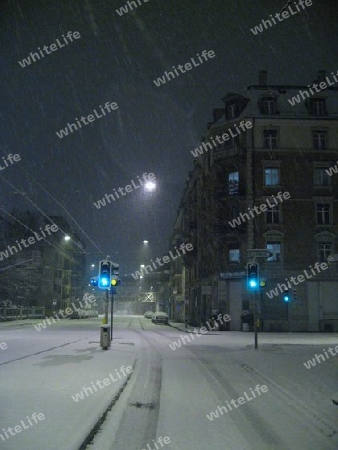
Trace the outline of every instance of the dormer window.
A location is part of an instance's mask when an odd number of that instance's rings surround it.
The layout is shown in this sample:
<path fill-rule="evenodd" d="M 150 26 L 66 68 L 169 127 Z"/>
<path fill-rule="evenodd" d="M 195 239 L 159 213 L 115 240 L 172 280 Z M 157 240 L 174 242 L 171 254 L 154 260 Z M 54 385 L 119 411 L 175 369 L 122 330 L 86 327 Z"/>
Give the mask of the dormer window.
<path fill-rule="evenodd" d="M 226 120 L 230 121 L 238 117 L 244 109 L 250 100 L 247 98 L 245 98 L 241 95 L 237 93 L 233 92 L 222 98 L 223 103 L 224 101 L 225 108 L 225 112 Z"/>
<path fill-rule="evenodd" d="M 326 103 L 324 98 L 313 98 L 312 100 L 311 98 L 309 103 L 310 109 L 310 113 L 316 115 L 325 115 L 326 113 Z"/>
<path fill-rule="evenodd" d="M 259 103 L 259 106 L 261 114 L 263 114 L 272 115 L 277 114 L 277 101 L 275 97 L 270 96 L 270 97 L 262 97 Z"/>
<path fill-rule="evenodd" d="M 233 101 L 227 104 L 227 116 L 228 120 L 230 120 L 236 118 L 238 114 L 238 107 L 237 102 Z"/>

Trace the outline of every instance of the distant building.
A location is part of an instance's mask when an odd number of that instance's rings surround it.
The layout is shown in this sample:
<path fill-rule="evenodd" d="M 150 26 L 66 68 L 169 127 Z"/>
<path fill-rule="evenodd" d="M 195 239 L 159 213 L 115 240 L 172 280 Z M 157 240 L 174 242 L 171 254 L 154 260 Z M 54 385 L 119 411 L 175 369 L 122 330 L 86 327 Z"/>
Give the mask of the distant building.
<path fill-rule="evenodd" d="M 84 243 L 81 241 L 76 232 L 72 231 L 66 219 L 60 216 L 50 216 L 51 221 L 59 227 L 59 231 L 48 238 L 49 244 L 45 241 L 42 247 L 41 261 L 42 271 L 40 302 L 46 307 L 46 311 L 52 313 L 60 309 L 64 310 L 72 304 L 77 298 L 82 298 L 88 282 L 85 278 L 86 270 L 86 253 Z"/>
<path fill-rule="evenodd" d="M 85 247 L 75 232 L 72 232 L 66 220 L 58 216 L 50 216 L 50 221 L 30 212 L 20 213 L 13 212 L 12 217 L 1 218 L 0 241 L 1 246 L 0 275 L 0 303 L 9 299 L 13 305 L 21 305 L 25 307 L 39 306 L 44 307 L 47 315 L 51 315 L 57 309 L 66 309 L 77 298 L 82 298 L 85 287 L 85 270 L 86 258 Z M 44 239 L 42 232 L 47 224 L 55 224 L 59 227 L 57 231 L 50 234 L 46 233 Z M 30 245 L 28 239 L 35 236 L 35 242 Z M 21 243 L 21 239 L 25 239 L 25 244 Z M 64 240 L 67 233 L 69 240 Z"/>

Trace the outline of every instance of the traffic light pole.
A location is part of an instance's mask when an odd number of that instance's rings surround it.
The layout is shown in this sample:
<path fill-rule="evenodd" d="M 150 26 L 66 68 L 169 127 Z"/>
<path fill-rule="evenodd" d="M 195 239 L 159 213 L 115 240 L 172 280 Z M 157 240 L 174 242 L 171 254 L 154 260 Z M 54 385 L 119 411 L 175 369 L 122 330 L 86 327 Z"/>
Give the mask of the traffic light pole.
<path fill-rule="evenodd" d="M 108 289 L 107 289 L 106 290 L 105 308 L 105 314 L 103 322 L 104 324 L 108 324 L 108 308 L 109 296 L 108 298 L 109 294 L 108 295 L 109 291 Z"/>
<path fill-rule="evenodd" d="M 254 333 L 255 347 L 253 348 L 257 349 L 258 347 L 258 335 L 257 318 L 257 294 L 255 291 L 254 298 Z"/>
<path fill-rule="evenodd" d="M 114 305 L 114 297 L 113 288 L 111 288 L 111 324 L 110 339 L 112 342 L 113 338 L 113 321 Z"/>

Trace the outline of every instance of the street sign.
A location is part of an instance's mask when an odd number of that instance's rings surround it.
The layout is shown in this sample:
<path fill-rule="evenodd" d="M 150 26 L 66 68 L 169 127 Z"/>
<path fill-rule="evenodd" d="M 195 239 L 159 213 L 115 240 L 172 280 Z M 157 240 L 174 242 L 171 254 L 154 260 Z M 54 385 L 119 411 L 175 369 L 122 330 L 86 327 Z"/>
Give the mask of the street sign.
<path fill-rule="evenodd" d="M 236 271 L 232 272 L 221 272 L 219 275 L 221 279 L 222 279 L 241 278 L 246 276 L 246 271 Z"/>
<path fill-rule="evenodd" d="M 260 257 L 264 258 L 268 258 L 273 256 L 273 254 L 267 250 L 265 249 L 248 249 L 247 252 L 247 257 L 250 258 Z"/>

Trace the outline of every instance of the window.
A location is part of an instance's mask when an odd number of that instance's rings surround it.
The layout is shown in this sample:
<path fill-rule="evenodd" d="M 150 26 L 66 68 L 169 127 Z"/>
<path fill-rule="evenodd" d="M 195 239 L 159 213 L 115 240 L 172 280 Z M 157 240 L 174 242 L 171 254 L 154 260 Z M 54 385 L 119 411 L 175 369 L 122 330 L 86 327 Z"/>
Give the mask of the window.
<path fill-rule="evenodd" d="M 229 262 L 234 262 L 239 263 L 240 261 L 240 250 L 238 249 L 230 249 L 229 252 Z"/>
<path fill-rule="evenodd" d="M 280 261 L 281 251 L 281 246 L 280 242 L 267 242 L 266 247 L 266 249 L 272 253 L 274 255 L 266 259 L 269 262 L 278 262 Z"/>
<path fill-rule="evenodd" d="M 316 206 L 316 212 L 317 220 L 317 224 L 329 224 L 330 222 L 330 204 L 328 204 L 318 203 Z"/>
<path fill-rule="evenodd" d="M 311 99 L 310 102 L 310 112 L 315 115 L 322 115 L 326 114 L 326 110 L 325 99 L 323 98 L 319 98 L 321 99 Z"/>
<path fill-rule="evenodd" d="M 322 150 L 327 148 L 327 132 L 323 130 L 318 130 L 320 131 L 313 131 L 313 145 L 316 150 Z"/>
<path fill-rule="evenodd" d="M 327 262 L 327 259 L 329 255 L 330 257 L 332 250 L 332 244 L 329 242 L 320 242 L 322 243 L 318 243 L 318 254 L 319 262 Z"/>
<path fill-rule="evenodd" d="M 263 98 L 261 101 L 260 105 L 260 109 L 262 114 L 270 114 L 270 115 L 278 113 L 277 112 L 277 103 L 275 98 Z"/>
<path fill-rule="evenodd" d="M 264 175 L 265 179 L 264 180 L 265 186 L 279 186 L 280 184 L 280 171 L 279 167 L 265 167 L 264 170 Z"/>
<path fill-rule="evenodd" d="M 239 172 L 233 172 L 228 174 L 228 191 L 229 195 L 234 195 L 238 194 L 239 189 Z"/>
<path fill-rule="evenodd" d="M 237 117 L 237 106 L 236 102 L 232 101 L 234 102 L 230 102 L 227 106 L 227 118 L 230 119 L 235 119 L 233 118 Z"/>
<path fill-rule="evenodd" d="M 227 211 L 228 221 L 232 220 L 238 217 L 239 215 L 239 211 L 238 207 L 235 206 L 231 206 Z"/>
<path fill-rule="evenodd" d="M 271 224 L 276 224 L 280 223 L 280 211 L 279 206 L 276 205 L 272 207 L 267 209 L 266 214 L 266 223 Z"/>
<path fill-rule="evenodd" d="M 263 133 L 264 148 L 270 149 L 274 149 L 277 148 L 277 130 L 273 130 L 271 129 L 269 130 L 264 130 Z"/>
<path fill-rule="evenodd" d="M 314 185 L 317 186 L 323 186 L 321 187 L 331 186 L 331 177 L 327 174 L 326 170 L 330 169 L 329 168 L 328 166 L 326 167 L 315 167 L 314 172 Z"/>

